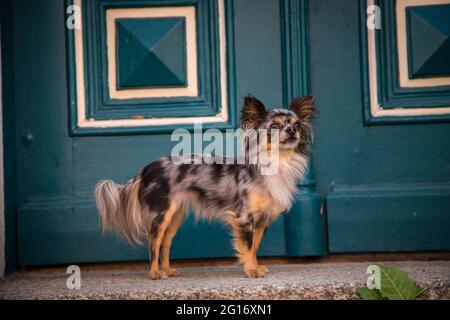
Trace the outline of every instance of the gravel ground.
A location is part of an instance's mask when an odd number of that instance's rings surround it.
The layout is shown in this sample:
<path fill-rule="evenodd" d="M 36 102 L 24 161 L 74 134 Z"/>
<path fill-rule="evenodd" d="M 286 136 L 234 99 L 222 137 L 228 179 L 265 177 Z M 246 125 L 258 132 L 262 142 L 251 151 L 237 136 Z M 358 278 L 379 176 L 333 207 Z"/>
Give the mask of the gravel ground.
<path fill-rule="evenodd" d="M 265 278 L 253 279 L 245 278 L 239 266 L 178 267 L 181 277 L 154 281 L 147 278 L 147 268 L 144 264 L 132 267 L 123 266 L 119 268 L 104 266 L 100 269 L 81 265 L 81 290 L 70 290 L 65 286 L 68 275 L 65 268 L 46 269 L 30 271 L 20 271 L 0 281 L 0 299 L 272 299 L 359 299 L 355 289 L 365 284 L 367 267 L 374 262 L 356 263 L 324 263 L 268 265 L 270 272 Z M 450 261 L 403 261 L 387 263 L 403 268 L 425 291 L 421 299 L 450 299 Z"/>

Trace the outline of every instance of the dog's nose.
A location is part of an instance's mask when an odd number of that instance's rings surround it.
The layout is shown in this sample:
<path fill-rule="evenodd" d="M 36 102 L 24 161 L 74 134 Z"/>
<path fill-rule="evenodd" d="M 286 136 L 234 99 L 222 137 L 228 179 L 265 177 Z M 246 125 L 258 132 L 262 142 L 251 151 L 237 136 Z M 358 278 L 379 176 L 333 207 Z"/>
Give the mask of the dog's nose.
<path fill-rule="evenodd" d="M 289 126 L 289 127 L 286 128 L 286 131 L 287 133 L 292 135 L 295 134 L 296 130 L 295 128 Z"/>

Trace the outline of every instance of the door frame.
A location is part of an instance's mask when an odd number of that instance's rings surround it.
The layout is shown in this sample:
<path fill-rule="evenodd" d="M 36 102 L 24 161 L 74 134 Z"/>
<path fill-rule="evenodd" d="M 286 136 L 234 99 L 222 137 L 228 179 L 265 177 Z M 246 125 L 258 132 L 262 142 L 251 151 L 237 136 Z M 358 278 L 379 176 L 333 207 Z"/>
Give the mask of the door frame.
<path fill-rule="evenodd" d="M 3 244 L 0 243 L 0 261 L 3 261 L 3 267 L 0 266 L 0 276 L 5 275 L 14 271 L 16 267 L 17 248 L 16 241 L 16 230 L 17 230 L 15 205 L 16 201 L 16 183 L 15 148 L 16 139 L 15 122 L 15 116 L 13 98 L 14 81 L 13 66 L 13 62 L 14 56 L 13 51 L 12 0 L 0 1 L 0 100 L 0 136 L 0 151 L 2 155 L 0 166 L 0 181 L 1 185 L 0 190 L 0 222 L 0 236 L 3 240 Z"/>

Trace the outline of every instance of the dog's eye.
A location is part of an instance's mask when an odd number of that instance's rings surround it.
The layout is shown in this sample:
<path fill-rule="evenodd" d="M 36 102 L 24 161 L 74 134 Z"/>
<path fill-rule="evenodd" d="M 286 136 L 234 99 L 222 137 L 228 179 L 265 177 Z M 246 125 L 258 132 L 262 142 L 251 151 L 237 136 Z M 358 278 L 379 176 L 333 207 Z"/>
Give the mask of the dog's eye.
<path fill-rule="evenodd" d="M 298 130 L 299 128 L 300 130 L 300 125 L 301 127 L 300 122 L 297 122 L 294 124 L 294 128 Z"/>
<path fill-rule="evenodd" d="M 274 123 L 272 124 L 271 124 L 270 128 L 275 130 L 276 129 L 280 129 L 280 126 L 278 124 Z"/>

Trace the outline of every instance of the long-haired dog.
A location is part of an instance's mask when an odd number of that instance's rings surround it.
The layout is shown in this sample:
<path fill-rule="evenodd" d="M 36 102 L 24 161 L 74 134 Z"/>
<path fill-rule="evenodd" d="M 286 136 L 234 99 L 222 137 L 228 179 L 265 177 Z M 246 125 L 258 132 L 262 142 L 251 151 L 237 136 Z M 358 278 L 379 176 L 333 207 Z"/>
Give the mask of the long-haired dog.
<path fill-rule="evenodd" d="M 244 104 L 241 114 L 241 126 L 243 131 L 265 129 L 267 133 L 266 146 L 269 150 L 275 146 L 270 140 L 270 132 L 276 130 L 279 134 L 278 153 L 278 170 L 273 175 L 262 175 L 259 163 L 227 163 L 197 164 L 175 163 L 173 157 L 164 157 L 149 164 L 127 183 L 120 185 L 110 180 L 103 180 L 98 183 L 95 190 L 95 196 L 104 229 L 112 231 L 133 243 L 141 244 L 143 236 L 147 236 L 150 254 L 150 266 L 149 277 L 154 280 L 179 275 L 176 270 L 170 267 L 169 254 L 173 237 L 184 220 L 190 208 L 200 216 L 209 219 L 215 218 L 223 221 L 231 227 L 233 234 L 233 242 L 237 255 L 247 277 L 262 277 L 268 271 L 266 267 L 258 264 L 256 254 L 264 234 L 269 226 L 280 214 L 291 206 L 298 182 L 304 175 L 307 169 L 313 131 L 311 119 L 315 112 L 314 97 L 295 98 L 290 104 L 289 109 L 277 109 L 267 110 L 261 101 L 248 95 L 244 100 Z"/>

